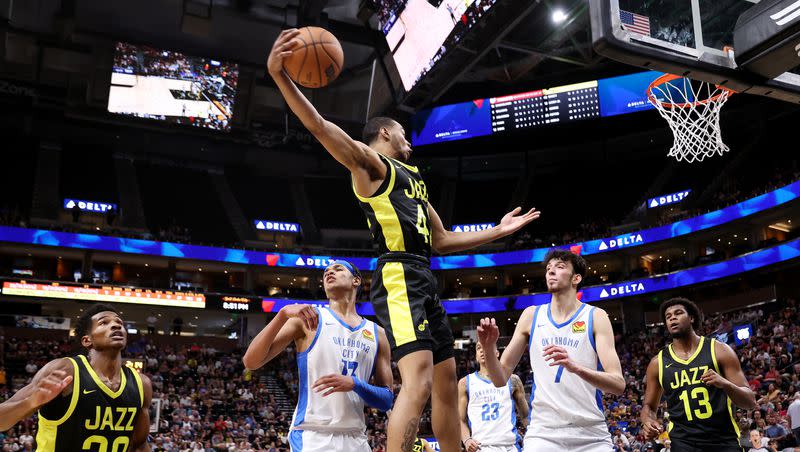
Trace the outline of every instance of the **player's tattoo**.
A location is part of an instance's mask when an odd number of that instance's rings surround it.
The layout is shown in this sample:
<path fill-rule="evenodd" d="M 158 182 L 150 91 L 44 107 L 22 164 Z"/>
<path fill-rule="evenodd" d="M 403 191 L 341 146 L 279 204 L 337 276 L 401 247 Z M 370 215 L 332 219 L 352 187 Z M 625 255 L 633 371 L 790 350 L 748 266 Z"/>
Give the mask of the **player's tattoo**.
<path fill-rule="evenodd" d="M 413 448 L 418 428 L 419 417 L 412 417 L 409 421 L 404 432 L 403 437 L 401 448 L 402 452 L 413 452 Z"/>

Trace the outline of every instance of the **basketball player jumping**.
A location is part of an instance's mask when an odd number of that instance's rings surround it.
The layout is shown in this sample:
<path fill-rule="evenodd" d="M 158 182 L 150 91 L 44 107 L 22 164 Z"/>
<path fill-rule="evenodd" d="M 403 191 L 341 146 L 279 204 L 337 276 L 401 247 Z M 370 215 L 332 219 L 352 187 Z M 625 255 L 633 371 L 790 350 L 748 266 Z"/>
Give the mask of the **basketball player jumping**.
<path fill-rule="evenodd" d="M 80 355 L 50 361 L 37 372 L 30 383 L 5 402 L 0 405 L 0 431 L 6 431 L 19 421 L 28 417 L 38 410 L 38 429 L 36 439 L 36 451 L 51 452 L 90 450 L 102 452 L 113 451 L 151 451 L 146 439 L 150 428 L 149 409 L 152 393 L 150 378 L 122 365 L 121 351 L 126 348 L 127 334 L 123 321 L 116 310 L 108 305 L 96 304 L 87 309 L 77 321 L 75 332 L 88 356 Z"/>
<path fill-rule="evenodd" d="M 462 442 L 467 452 L 516 452 L 518 439 L 516 426 L 518 416 L 526 425 L 528 420 L 528 408 L 523 383 L 517 375 L 513 373 L 506 386 L 497 387 L 490 381 L 485 365 L 485 355 L 482 347 L 479 342 L 476 346 L 476 360 L 479 365 L 479 370 L 459 380 L 459 411 L 461 419 L 461 428 Z M 513 411 L 516 404 L 516 413 Z"/>
<path fill-rule="evenodd" d="M 648 439 L 658 436 L 662 430 L 661 423 L 657 417 L 658 409 L 662 396 L 666 399 L 669 418 L 668 432 L 673 452 L 697 452 L 709 450 L 724 452 L 741 452 L 743 448 L 739 444 L 740 431 L 733 415 L 732 403 L 749 410 L 757 407 L 755 397 L 748 385 L 735 352 L 727 345 L 710 338 L 699 336 L 696 332 L 702 324 L 702 313 L 695 303 L 685 298 L 674 298 L 664 302 L 660 308 L 661 316 L 672 339 L 672 343 L 668 345 L 653 358 L 647 367 L 645 399 L 640 417 L 644 433 Z"/>
<path fill-rule="evenodd" d="M 427 188 L 417 168 L 408 164 L 412 151 L 402 126 L 389 118 L 379 117 L 371 119 L 364 128 L 364 143 L 355 141 L 337 126 L 320 115 L 283 70 L 283 62 L 297 45 L 298 29 L 284 30 L 274 43 L 268 61 L 268 70 L 290 108 L 332 156 L 350 171 L 354 191 L 367 218 L 372 237 L 382 253 L 372 279 L 371 298 L 378 320 L 384 328 L 402 379 L 402 387 L 389 418 L 387 433 L 387 452 L 410 452 L 417 432 L 419 419 L 428 399 L 432 398 L 432 427 L 443 452 L 459 452 L 461 447 L 457 411 L 457 384 L 452 335 L 430 267 L 429 257 L 432 249 L 440 253 L 461 251 L 510 235 L 540 216 L 533 208 L 522 216 L 520 207 L 505 215 L 497 227 L 477 232 L 454 233 L 446 231 L 437 213 L 428 202 Z"/>
<path fill-rule="evenodd" d="M 485 366 L 492 382 L 498 387 L 505 386 L 527 346 L 534 378 L 530 400 L 531 410 L 530 420 L 524 440 L 525 452 L 561 450 L 576 452 L 611 451 L 613 447 L 602 407 L 602 390 L 618 395 L 623 393 L 625 384 L 615 347 L 612 327 L 606 311 L 581 303 L 577 298 L 577 288 L 586 272 L 586 263 L 582 257 L 563 250 L 552 250 L 545 256 L 546 282 L 552 299 L 547 305 L 528 307 L 523 311 L 511 340 L 498 361 L 496 347 L 499 332 L 494 319 L 482 319 L 478 328 L 478 337 L 485 354 Z"/>
<path fill-rule="evenodd" d="M 289 441 L 292 452 L 368 452 L 372 450 L 367 440 L 364 413 L 364 404 L 386 411 L 392 406 L 392 375 L 389 346 L 384 330 L 356 314 L 355 301 L 361 278 L 359 270 L 347 261 L 337 260 L 324 271 L 324 287 L 330 306 L 317 309 L 304 303 L 283 307 L 264 329 L 254 338 L 243 359 L 245 366 L 251 370 L 259 368 L 281 353 L 293 341 L 296 349 L 299 380 L 299 400 L 293 417 Z M 368 383 L 374 374 L 375 386 Z"/>

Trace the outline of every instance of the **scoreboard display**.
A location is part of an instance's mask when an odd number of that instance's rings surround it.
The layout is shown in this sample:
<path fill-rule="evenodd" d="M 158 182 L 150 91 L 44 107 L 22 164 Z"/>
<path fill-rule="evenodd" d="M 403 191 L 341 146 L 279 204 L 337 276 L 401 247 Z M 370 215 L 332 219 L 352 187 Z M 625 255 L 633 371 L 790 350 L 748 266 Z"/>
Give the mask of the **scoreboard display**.
<path fill-rule="evenodd" d="M 587 119 L 600 116 L 600 108 L 597 89 L 597 80 L 586 83 L 533 91 L 490 99 L 490 109 L 492 125 L 492 132 L 500 132 L 508 130 L 551 124 L 579 119 Z"/>
<path fill-rule="evenodd" d="M 654 109 L 647 99 L 647 88 L 652 81 L 664 74 L 654 71 L 644 72 L 530 91 L 492 98 L 477 99 L 467 102 L 440 106 L 418 112 L 411 119 L 411 139 L 413 145 L 425 145 L 563 123 L 618 115 Z"/>

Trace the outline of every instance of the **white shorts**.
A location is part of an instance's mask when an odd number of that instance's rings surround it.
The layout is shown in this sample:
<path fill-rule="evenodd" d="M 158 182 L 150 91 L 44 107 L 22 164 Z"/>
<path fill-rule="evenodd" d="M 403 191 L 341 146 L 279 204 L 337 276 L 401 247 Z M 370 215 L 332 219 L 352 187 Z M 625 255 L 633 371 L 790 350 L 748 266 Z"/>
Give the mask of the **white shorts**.
<path fill-rule="evenodd" d="M 524 452 L 546 452 L 555 451 L 562 452 L 566 451 L 573 452 L 610 452 L 614 449 L 606 423 L 595 426 L 583 427 L 566 427 L 556 428 L 529 426 L 524 439 Z"/>
<path fill-rule="evenodd" d="M 481 445 L 479 451 L 482 452 L 521 452 L 517 445 Z"/>
<path fill-rule="evenodd" d="M 291 452 L 372 452 L 365 434 L 360 434 L 320 432 L 307 430 L 291 430 L 289 436 L 289 441 Z"/>

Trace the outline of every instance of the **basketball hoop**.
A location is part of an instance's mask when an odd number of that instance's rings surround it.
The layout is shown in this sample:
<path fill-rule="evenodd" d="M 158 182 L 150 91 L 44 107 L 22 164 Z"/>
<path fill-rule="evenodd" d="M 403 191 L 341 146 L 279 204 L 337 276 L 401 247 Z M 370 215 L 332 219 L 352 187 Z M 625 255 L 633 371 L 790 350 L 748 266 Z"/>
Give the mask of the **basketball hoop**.
<path fill-rule="evenodd" d="M 647 92 L 649 100 L 667 121 L 674 135 L 674 143 L 668 155 L 674 157 L 679 161 L 684 160 L 691 163 L 717 154 L 721 155 L 730 149 L 722 141 L 719 122 L 721 109 L 731 94 L 736 94 L 732 89 L 705 82 L 694 80 L 671 74 L 665 74 L 653 81 L 649 86 Z"/>

